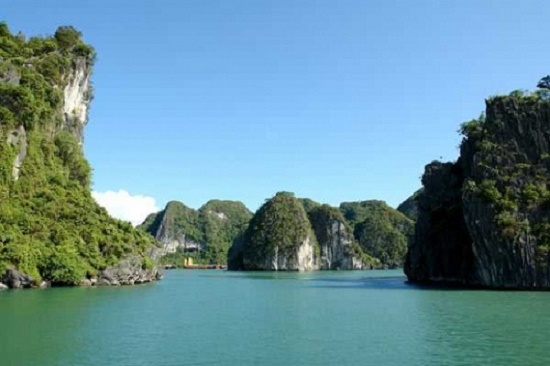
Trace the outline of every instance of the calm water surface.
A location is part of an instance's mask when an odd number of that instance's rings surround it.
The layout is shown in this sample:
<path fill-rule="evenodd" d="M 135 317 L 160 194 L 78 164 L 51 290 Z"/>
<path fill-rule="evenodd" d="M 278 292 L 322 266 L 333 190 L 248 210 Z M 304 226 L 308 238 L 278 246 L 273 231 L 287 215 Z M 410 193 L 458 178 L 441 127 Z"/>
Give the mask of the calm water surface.
<path fill-rule="evenodd" d="M 74 288 L 1 292 L 0 297 L 0 366 L 146 365 L 151 366 L 204 365 L 473 365 L 550 365 L 550 293 L 443 290 L 427 290 L 405 284 L 402 272 L 396 271 L 292 273 L 235 273 L 220 271 L 176 271 L 167 272 L 166 278 L 157 284 L 118 288 Z"/>

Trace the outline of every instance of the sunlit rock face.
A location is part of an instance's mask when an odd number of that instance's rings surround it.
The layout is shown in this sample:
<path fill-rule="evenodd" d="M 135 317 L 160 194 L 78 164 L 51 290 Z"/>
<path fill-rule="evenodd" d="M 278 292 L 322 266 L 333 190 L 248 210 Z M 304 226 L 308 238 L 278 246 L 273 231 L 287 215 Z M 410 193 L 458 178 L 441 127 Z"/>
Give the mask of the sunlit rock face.
<path fill-rule="evenodd" d="M 82 143 L 84 138 L 83 133 L 84 126 L 87 124 L 89 107 L 92 97 L 92 89 L 90 80 L 91 76 L 91 64 L 87 58 L 77 58 L 74 63 L 70 71 L 66 77 L 67 82 L 63 90 L 63 117 L 64 119 L 63 128 L 72 132 L 77 136 L 78 140 Z"/>

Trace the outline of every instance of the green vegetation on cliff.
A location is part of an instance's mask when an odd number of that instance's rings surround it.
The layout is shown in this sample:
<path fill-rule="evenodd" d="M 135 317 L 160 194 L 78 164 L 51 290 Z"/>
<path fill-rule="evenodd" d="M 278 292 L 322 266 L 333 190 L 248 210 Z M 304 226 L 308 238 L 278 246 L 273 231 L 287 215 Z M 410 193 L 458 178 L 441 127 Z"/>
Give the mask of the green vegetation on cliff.
<path fill-rule="evenodd" d="M 329 234 L 326 230 L 332 223 L 337 222 L 342 222 L 346 228 L 347 232 L 351 233 L 351 228 L 338 208 L 336 208 L 326 204 L 320 205 L 321 204 L 313 206 L 310 210 L 307 211 L 308 217 L 316 234 L 317 239 L 321 242 L 327 242 L 329 239 Z M 352 234 L 351 236 L 350 234 L 348 239 L 353 240 Z"/>
<path fill-rule="evenodd" d="M 259 209 L 253 217 L 244 235 L 237 237 L 230 251 L 228 260 L 230 269 L 273 269 L 278 270 L 301 269 L 359 269 L 363 268 L 400 267 L 404 262 L 408 238 L 412 235 L 413 222 L 404 215 L 388 206 L 382 201 L 347 202 L 341 204 L 340 208 L 318 203 L 310 199 L 297 199 L 291 192 L 279 192 Z M 310 240 L 306 245 L 306 237 Z"/>
<path fill-rule="evenodd" d="M 463 124 L 461 130 L 464 136 L 462 145 L 463 159 L 470 162 L 468 176 L 464 183 L 464 193 L 468 201 L 480 200 L 489 206 L 501 240 L 516 242 L 522 235 L 530 235 L 535 246 L 535 262 L 538 269 L 546 269 L 550 262 L 550 200 L 550 151 L 548 145 L 550 101 L 547 91 L 540 90 L 534 93 L 515 91 L 508 96 L 494 97 L 488 100 L 488 116 Z M 508 111 L 517 111 L 515 116 L 520 122 L 515 122 L 510 131 L 502 129 L 509 121 Z M 471 155 L 475 153 L 475 161 Z"/>
<path fill-rule="evenodd" d="M 137 227 L 148 232 L 155 236 L 161 242 L 166 236 L 176 240 L 185 238 L 185 240 L 199 243 L 203 237 L 199 225 L 197 212 L 178 201 L 169 201 L 163 210 L 154 214 L 150 214 L 142 224 Z"/>
<path fill-rule="evenodd" d="M 243 260 L 246 267 L 251 268 L 264 269 L 261 265 L 274 256 L 280 256 L 295 260 L 298 248 L 309 238 L 314 242 L 314 237 L 309 220 L 302 204 L 291 192 L 279 192 L 271 199 L 266 202 L 256 213 L 251 220 L 247 229 L 244 234 Z"/>
<path fill-rule="evenodd" d="M 550 96 L 547 90 L 539 90 L 533 93 L 515 91 L 506 96 L 490 97 L 486 102 L 486 112 L 479 117 L 461 125 L 460 131 L 464 137 L 460 147 L 460 157 L 456 162 L 443 164 L 436 161 L 427 165 L 422 180 L 425 189 L 419 196 L 419 213 L 414 241 L 410 245 L 405 269 L 410 281 L 427 282 L 453 282 L 471 286 L 483 286 L 501 288 L 550 288 L 550 152 Z"/>
<path fill-rule="evenodd" d="M 172 245 L 176 252 L 165 256 L 164 262 L 173 264 L 182 263 L 186 257 L 192 257 L 195 263 L 216 264 L 226 264 L 228 249 L 237 236 L 244 231 L 252 215 L 242 202 L 219 200 L 211 200 L 197 210 L 192 209 L 177 201 L 172 201 L 167 204 L 164 210 L 149 216 L 139 228 L 148 232 L 154 236 L 162 243 L 168 246 Z M 187 253 L 183 247 L 190 247 L 198 252 L 192 253 Z"/>
<path fill-rule="evenodd" d="M 136 230 L 128 223 L 113 219 L 92 199 L 90 191 L 91 169 L 83 155 L 80 141 L 82 126 L 87 122 L 63 113 L 64 103 L 63 89 L 74 79 L 77 69 L 89 77 L 95 54 L 93 49 L 82 41 L 80 33 L 70 27 L 60 27 L 53 37 L 32 37 L 27 41 L 23 35 L 12 35 L 5 23 L 0 23 L 0 274 L 11 266 L 33 276 L 36 280 L 45 279 L 57 284 L 76 284 L 85 277 L 95 275 L 99 270 L 116 263 L 123 257 L 131 253 L 145 255 L 154 242 L 148 235 Z M 91 100 L 91 89 L 87 88 L 82 97 L 86 104 Z"/>
<path fill-rule="evenodd" d="M 322 244 L 327 245 L 336 241 L 340 244 L 349 243 L 349 245 L 344 245 L 342 258 L 352 257 L 360 260 L 366 268 L 376 268 L 380 265 L 380 261 L 371 255 L 366 253 L 361 247 L 353 234 L 353 229 L 338 208 L 325 204 L 318 204 L 313 206 L 308 212 L 308 217 L 315 233 L 317 241 L 321 246 L 321 255 L 327 256 L 328 253 L 323 253 L 324 249 Z M 333 225 L 342 225 L 336 233 Z M 340 268 L 340 263 L 336 263 L 336 267 Z M 330 253 L 334 258 L 334 253 Z"/>
<path fill-rule="evenodd" d="M 413 221 L 400 212 L 388 206 L 385 202 L 372 200 L 373 201 L 349 202 L 345 202 L 340 205 L 340 210 L 350 225 L 353 229 L 354 237 L 364 252 L 379 260 L 382 266 L 393 268 L 402 266 L 404 262 L 407 246 L 407 242 L 413 231 Z"/>
<path fill-rule="evenodd" d="M 228 250 L 233 242 L 239 234 L 243 233 L 253 215 L 242 202 L 234 201 L 212 200 L 201 207 L 198 212 L 200 225 L 203 235 L 203 241 L 206 245 L 206 249 L 204 255 L 205 259 L 210 263 L 225 264 L 227 259 Z"/>

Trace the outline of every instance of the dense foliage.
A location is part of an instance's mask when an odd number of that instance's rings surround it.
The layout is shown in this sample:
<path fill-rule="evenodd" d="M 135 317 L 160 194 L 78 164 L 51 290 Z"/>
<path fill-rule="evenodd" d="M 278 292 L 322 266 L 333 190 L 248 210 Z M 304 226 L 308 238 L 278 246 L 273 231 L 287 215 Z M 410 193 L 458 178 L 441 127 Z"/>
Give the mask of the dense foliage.
<path fill-rule="evenodd" d="M 234 201 L 211 200 L 204 205 L 198 210 L 199 222 L 203 235 L 203 242 L 205 243 L 206 249 L 203 256 L 208 263 L 225 264 L 229 248 L 238 235 L 243 233 L 252 217 L 252 213 L 248 210 L 242 202 Z"/>
<path fill-rule="evenodd" d="M 253 217 L 244 235 L 238 236 L 229 254 L 230 269 L 262 269 L 269 266 L 268 262 L 277 255 L 285 257 L 289 261 L 294 261 L 299 248 L 308 236 L 313 241 L 315 250 L 314 254 L 316 265 L 322 268 L 338 268 L 341 261 L 348 261 L 352 258 L 360 259 L 366 268 L 390 267 L 392 268 L 402 266 L 405 258 L 407 242 L 413 231 L 413 221 L 380 201 L 346 202 L 341 204 L 340 208 L 318 203 L 310 199 L 297 199 L 291 192 L 279 192 L 259 209 Z M 346 262 L 346 268 L 350 268 L 352 262 Z"/>
<path fill-rule="evenodd" d="M 276 251 L 288 258 L 294 258 L 298 248 L 309 236 L 312 241 L 314 236 L 306 213 L 302 204 L 292 193 L 286 192 L 279 192 L 271 199 L 266 202 L 256 213 L 251 220 L 247 229 L 244 234 L 244 252 L 243 250 L 244 261 L 253 264 L 265 262 L 265 259 L 273 256 Z"/>
<path fill-rule="evenodd" d="M 82 41 L 80 33 L 70 27 L 60 27 L 54 37 L 32 37 L 27 41 L 23 35 L 12 35 L 5 23 L 0 23 L 0 272 L 11 266 L 31 275 L 37 280 L 46 279 L 56 284 L 76 284 L 86 276 L 92 276 L 105 267 L 114 264 L 129 253 L 145 254 L 154 242 L 149 236 L 133 229 L 129 223 L 113 219 L 92 199 L 90 191 L 91 169 L 83 155 L 79 138 L 65 128 L 63 114 L 63 90 L 78 62 L 90 70 L 95 56 L 94 50 Z M 20 171 L 16 173 L 16 158 L 22 161 Z"/>
<path fill-rule="evenodd" d="M 163 243 L 174 241 L 181 243 L 192 243 L 200 248 L 197 253 L 190 253 L 180 250 L 163 258 L 164 262 L 183 266 L 183 261 L 188 257 L 193 258 L 194 263 L 215 264 L 226 264 L 227 254 L 231 244 L 239 234 L 243 232 L 252 216 L 251 212 L 240 201 L 210 200 L 198 210 L 191 209 L 180 202 L 174 201 L 168 203 L 165 209 L 155 214 L 150 215 L 139 228 L 150 233 Z"/>
<path fill-rule="evenodd" d="M 169 201 L 165 207 L 165 209 L 157 213 L 149 215 L 143 223 L 138 228 L 146 231 L 155 236 L 158 240 L 162 241 L 166 238 L 178 240 L 185 240 L 191 242 L 199 242 L 202 238 L 202 234 L 198 222 L 198 216 L 196 211 L 177 201 Z"/>
<path fill-rule="evenodd" d="M 393 268 L 402 266 L 404 262 L 407 246 L 408 239 L 413 234 L 413 221 L 400 212 L 388 206 L 384 201 L 374 201 L 349 202 L 345 202 L 340 205 L 340 210 L 348 222 L 353 228 L 354 236 L 364 252 L 378 259 L 382 266 Z"/>

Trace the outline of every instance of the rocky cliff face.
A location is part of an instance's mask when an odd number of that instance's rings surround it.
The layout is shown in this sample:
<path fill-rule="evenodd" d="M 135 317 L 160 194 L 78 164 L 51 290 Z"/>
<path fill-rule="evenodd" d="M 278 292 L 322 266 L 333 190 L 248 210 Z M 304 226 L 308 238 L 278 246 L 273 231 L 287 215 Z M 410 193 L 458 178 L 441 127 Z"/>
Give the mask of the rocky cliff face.
<path fill-rule="evenodd" d="M 548 289 L 550 285 L 549 257 L 550 249 L 550 194 L 548 190 L 550 179 L 550 103 L 543 93 L 528 95 L 515 94 L 505 97 L 496 97 L 487 101 L 486 116 L 463 125 L 464 140 L 461 146 L 461 156 L 455 164 L 433 163 L 427 166 L 423 177 L 424 191 L 419 198 L 419 213 L 415 238 L 409 248 L 405 270 L 410 281 L 418 282 L 451 282 L 463 285 L 510 289 Z"/>
<path fill-rule="evenodd" d="M 155 242 L 145 234 L 134 230 L 130 224 L 113 219 L 92 199 L 90 191 L 91 169 L 82 151 L 83 130 L 88 120 L 88 110 L 92 92 L 90 80 L 95 53 L 91 47 L 83 42 L 80 33 L 71 27 L 60 27 L 52 37 L 33 37 L 27 41 L 24 37 L 12 35 L 5 23 L 0 23 L 0 159 L 0 272 L 8 282 L 26 287 L 49 283 L 56 285 L 78 285 L 84 279 L 97 278 L 100 272 L 118 265 L 123 258 L 138 257 L 151 269 L 149 253 Z"/>
<path fill-rule="evenodd" d="M 367 267 L 368 263 L 363 262 L 361 254 L 354 240 L 352 229 L 347 223 L 338 209 L 326 205 L 313 207 L 308 213 L 308 216 L 314 231 L 320 250 L 318 258 L 318 263 L 319 269 L 328 270 L 342 269 L 347 270 L 362 269 Z"/>
<path fill-rule="evenodd" d="M 92 72 L 92 63 L 89 57 L 78 57 L 73 62 L 72 66 L 66 76 L 66 84 L 63 90 L 63 105 L 62 109 L 63 115 L 63 119 L 62 128 L 72 133 L 82 145 L 84 137 L 83 130 L 88 121 L 88 113 L 89 107 L 92 97 L 92 89 L 90 80 Z"/>
<path fill-rule="evenodd" d="M 397 211 L 401 212 L 411 220 L 416 221 L 418 217 L 418 197 L 423 190 L 418 190 L 411 196 L 404 201 L 397 207 Z"/>
<path fill-rule="evenodd" d="M 444 282 L 462 284 L 472 281 L 472 271 L 473 259 L 472 244 L 463 215 L 461 187 L 464 179 L 459 165 L 448 163 L 444 164 L 435 162 L 426 167 L 422 180 L 425 189 L 418 197 L 417 201 L 419 213 L 415 228 L 414 238 L 409 244 L 405 266 L 405 271 L 409 279 L 418 282 Z"/>
<path fill-rule="evenodd" d="M 318 268 L 315 261 L 314 245 L 310 236 L 308 236 L 301 242 L 297 243 L 296 248 L 291 251 L 282 249 L 278 246 L 276 246 L 262 258 L 252 258 L 249 256 L 245 256 L 243 262 L 245 269 L 256 270 L 279 271 L 310 271 Z"/>

